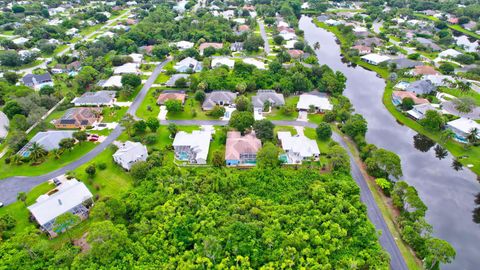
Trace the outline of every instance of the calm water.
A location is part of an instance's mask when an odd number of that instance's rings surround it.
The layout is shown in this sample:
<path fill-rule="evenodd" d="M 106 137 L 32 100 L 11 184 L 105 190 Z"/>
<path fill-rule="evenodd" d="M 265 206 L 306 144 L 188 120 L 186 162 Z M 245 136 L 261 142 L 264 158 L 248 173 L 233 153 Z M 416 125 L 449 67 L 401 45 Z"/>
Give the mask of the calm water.
<path fill-rule="evenodd" d="M 453 263 L 442 267 L 442 269 L 467 269 L 472 270 L 480 268 L 480 225 L 473 221 L 473 212 L 476 207 L 475 196 L 480 193 L 480 185 L 477 181 L 476 175 L 466 168 L 458 168 L 449 153 L 437 147 L 434 143 L 405 126 L 400 125 L 390 114 L 382 103 L 382 97 L 385 85 L 384 81 L 377 77 L 375 73 L 359 67 L 353 68 L 342 62 L 339 45 L 335 44 L 335 36 L 329 32 L 315 26 L 309 17 L 302 17 L 299 24 L 300 28 L 305 32 L 305 39 L 313 47 L 313 43 L 320 42 L 320 49 L 316 51 L 320 63 L 329 65 L 332 69 L 342 71 L 347 76 L 347 87 L 344 93 L 351 101 L 356 111 L 364 116 L 368 122 L 367 141 L 394 152 L 400 156 L 404 174 L 402 178 L 417 189 L 420 196 L 429 209 L 426 216 L 427 220 L 433 227 L 435 236 L 446 240 L 454 246 L 457 252 L 457 257 Z"/>

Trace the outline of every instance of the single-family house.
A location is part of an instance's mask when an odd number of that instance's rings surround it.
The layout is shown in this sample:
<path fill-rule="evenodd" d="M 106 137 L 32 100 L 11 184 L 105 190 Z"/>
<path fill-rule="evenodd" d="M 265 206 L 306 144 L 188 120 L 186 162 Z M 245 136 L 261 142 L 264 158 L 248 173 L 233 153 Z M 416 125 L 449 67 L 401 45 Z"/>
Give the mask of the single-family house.
<path fill-rule="evenodd" d="M 410 83 L 410 85 L 404 90 L 411 92 L 416 93 L 414 94 L 420 95 L 429 94 L 435 91 L 436 91 L 436 86 L 432 84 L 432 82 L 428 80 L 421 80 Z"/>
<path fill-rule="evenodd" d="M 202 131 L 196 130 L 189 133 L 182 131 L 178 132 L 176 135 L 172 145 L 174 148 L 175 158 L 182 161 L 187 161 L 192 164 L 206 164 L 208 155 L 210 142 L 212 137 L 210 131 Z"/>
<path fill-rule="evenodd" d="M 146 161 L 148 157 L 148 152 L 146 146 L 138 142 L 126 141 L 120 145 L 117 151 L 113 155 L 114 161 L 127 171 L 130 171 L 131 167 L 136 163 L 140 161 Z"/>
<path fill-rule="evenodd" d="M 67 110 L 61 118 L 55 121 L 55 127 L 59 129 L 70 129 L 85 128 L 89 126 L 92 126 L 100 121 L 102 109 L 98 108 L 80 107 L 78 108 L 71 108 Z"/>
<path fill-rule="evenodd" d="M 96 84 L 99 86 L 103 88 L 121 88 L 123 85 L 121 81 L 122 77 L 121 75 L 114 75 L 112 76 L 106 80 L 101 80 Z"/>
<path fill-rule="evenodd" d="M 423 65 L 423 62 L 411 60 L 407 58 L 398 58 L 396 59 L 392 59 L 388 62 L 395 65 L 397 69 L 408 69 Z"/>
<path fill-rule="evenodd" d="M 244 43 L 242 42 L 235 42 L 231 44 L 230 49 L 233 52 L 238 52 L 243 51 L 244 48 L 243 47 Z"/>
<path fill-rule="evenodd" d="M 266 68 L 265 63 L 254 58 L 246 58 L 242 59 L 245 64 L 248 64 L 253 65 L 258 69 L 265 70 Z"/>
<path fill-rule="evenodd" d="M 181 102 L 181 104 L 184 104 L 186 98 L 186 94 L 184 90 L 164 90 L 159 96 L 157 99 L 157 104 L 160 105 L 164 105 L 166 101 L 171 100 L 177 100 Z"/>
<path fill-rule="evenodd" d="M 76 106 L 112 106 L 115 101 L 116 91 L 98 91 L 96 92 L 87 92 L 82 95 L 82 96 L 74 98 L 71 103 L 72 103 Z"/>
<path fill-rule="evenodd" d="M 277 93 L 273 90 L 258 90 L 256 95 L 252 97 L 252 104 L 254 108 L 254 110 L 260 113 L 262 113 L 266 104 L 270 107 L 274 107 L 281 106 L 285 105 L 285 102 L 283 94 L 279 93 Z"/>
<path fill-rule="evenodd" d="M 12 42 L 16 45 L 23 46 L 27 41 L 28 43 L 29 39 L 24 37 L 19 37 L 12 40 Z"/>
<path fill-rule="evenodd" d="M 235 60 L 231 59 L 233 58 L 223 57 L 216 57 L 211 59 L 211 68 L 216 68 L 222 66 L 226 66 L 230 69 L 234 69 L 233 68 L 235 64 Z"/>
<path fill-rule="evenodd" d="M 29 74 L 25 75 L 22 79 L 23 84 L 26 86 L 34 88 L 36 90 L 38 90 L 45 86 L 53 86 L 54 84 L 51 76 L 48 72 L 43 74 Z"/>
<path fill-rule="evenodd" d="M 373 54 L 368 54 L 361 57 L 362 61 L 366 62 L 373 65 L 378 65 L 383 62 L 390 60 L 390 59 L 388 56 L 376 54 L 372 53 Z"/>
<path fill-rule="evenodd" d="M 194 44 L 193 42 L 185 41 L 179 41 L 172 44 L 178 49 L 182 51 L 188 49 L 193 48 Z"/>
<path fill-rule="evenodd" d="M 70 224 L 64 224 L 64 226 L 55 226 L 60 224 L 55 224 L 56 218 L 68 212 L 79 216 L 81 220 L 88 218 L 89 210 L 93 203 L 93 196 L 84 183 L 75 179 L 71 179 L 64 182 L 48 193 L 40 196 L 33 205 L 29 206 L 28 209 L 32 216 L 39 225 L 43 231 L 47 232 L 50 236 L 54 237 L 68 228 Z"/>
<path fill-rule="evenodd" d="M 475 130 L 480 131 L 480 124 L 471 119 L 465 118 L 460 118 L 449 122 L 447 122 L 446 127 L 447 128 L 451 130 L 455 133 L 455 139 L 460 142 L 465 143 L 469 142 L 468 141 L 468 137 L 472 131 L 473 130 Z M 477 135 L 477 139 L 480 139 L 480 135 Z"/>
<path fill-rule="evenodd" d="M 329 101 L 328 96 L 326 93 L 319 92 L 317 91 L 312 91 L 314 92 L 306 93 L 300 95 L 299 100 L 297 104 L 297 109 L 300 111 L 309 111 L 313 108 L 315 112 L 321 112 L 330 111 L 334 108 L 333 107 L 332 103 Z"/>
<path fill-rule="evenodd" d="M 290 57 L 294 59 L 298 59 L 302 58 L 302 57 L 304 54 L 305 53 L 301 50 L 293 49 L 289 49 L 291 50 L 287 50 L 287 52 L 290 56 Z"/>
<path fill-rule="evenodd" d="M 188 57 L 178 62 L 174 65 L 174 69 L 179 72 L 190 72 L 190 71 L 194 72 L 201 71 L 202 67 L 201 63 L 195 59 L 191 57 Z"/>
<path fill-rule="evenodd" d="M 447 20 L 447 21 L 452 24 L 458 24 L 459 22 L 459 18 L 453 17 L 452 17 Z"/>
<path fill-rule="evenodd" d="M 421 65 L 423 66 L 416 66 L 410 73 L 414 76 L 432 75 L 436 75 L 440 74 L 435 70 L 435 68 L 431 66 L 427 66 Z"/>
<path fill-rule="evenodd" d="M 165 84 L 166 86 L 171 87 L 175 87 L 176 80 L 183 79 L 187 80 L 188 79 L 190 75 L 188 74 L 173 74 L 168 80 Z M 187 81 L 187 85 L 189 84 Z"/>
<path fill-rule="evenodd" d="M 199 45 L 199 49 L 200 55 L 203 55 L 204 50 L 207 48 L 211 47 L 215 49 L 222 49 L 223 47 L 223 43 L 218 43 L 206 42 Z"/>
<path fill-rule="evenodd" d="M 280 36 L 285 40 L 287 41 L 292 40 L 296 40 L 297 38 L 296 34 L 291 32 L 282 32 L 278 34 L 280 35 L 278 36 Z"/>
<path fill-rule="evenodd" d="M 256 156 L 262 145 L 260 140 L 256 137 L 254 133 L 250 133 L 242 136 L 240 132 L 235 131 L 231 131 L 227 133 L 226 147 L 225 156 L 226 166 L 253 165 L 256 163 Z"/>
<path fill-rule="evenodd" d="M 438 57 L 446 59 L 447 58 L 453 58 L 458 57 L 456 56 L 463 54 L 457 51 L 458 50 L 453 49 L 449 48 L 451 49 L 448 49 L 439 53 L 438 56 Z"/>
<path fill-rule="evenodd" d="M 369 37 L 371 38 L 366 38 L 358 40 L 355 43 L 355 45 L 362 45 L 370 47 L 378 47 L 383 45 L 383 41 L 380 39 L 376 37 Z"/>
<path fill-rule="evenodd" d="M 392 94 L 392 102 L 397 106 L 402 104 L 404 99 L 406 98 L 410 98 L 413 100 L 414 104 L 423 104 L 428 103 L 430 102 L 426 99 L 422 98 L 418 98 L 416 94 L 412 92 L 404 91 L 393 91 Z"/>
<path fill-rule="evenodd" d="M 442 86 L 447 86 L 455 82 L 455 80 L 452 76 L 446 75 L 424 75 L 423 77 L 422 75 L 422 80 L 427 80 L 437 87 Z"/>
<path fill-rule="evenodd" d="M 408 116 L 415 120 L 420 120 L 424 118 L 427 111 L 431 110 L 435 110 L 438 111 L 437 108 L 433 107 L 430 103 L 426 103 L 422 104 L 414 105 L 412 109 L 408 111 L 407 112 Z"/>
<path fill-rule="evenodd" d="M 364 55 L 369 54 L 373 51 L 372 50 L 370 47 L 362 45 L 356 45 L 352 47 L 352 49 L 357 50 L 359 54 L 360 55 Z"/>
<path fill-rule="evenodd" d="M 74 131 L 62 131 L 52 130 L 44 132 L 39 132 L 25 145 L 16 153 L 23 157 L 30 157 L 30 149 L 35 142 L 46 151 L 51 151 L 59 148 L 59 144 L 62 139 L 68 138 L 72 138 Z"/>
<path fill-rule="evenodd" d="M 143 60 L 143 55 L 141 54 L 136 53 L 132 53 L 128 55 L 132 60 L 133 63 L 137 64 L 141 64 Z"/>
<path fill-rule="evenodd" d="M 250 27 L 248 25 L 242 24 L 244 25 L 239 25 L 237 29 L 238 33 L 244 33 L 250 31 Z"/>
<path fill-rule="evenodd" d="M 214 92 L 207 93 L 204 101 L 202 105 L 202 109 L 205 110 L 211 110 L 217 105 L 222 106 L 226 106 L 233 105 L 237 96 L 237 94 L 229 91 L 212 91 Z"/>
<path fill-rule="evenodd" d="M 320 154 L 318 146 L 315 140 L 306 137 L 302 135 L 296 135 L 292 136 L 290 132 L 286 131 L 278 131 L 277 135 L 282 147 L 285 152 L 284 158 L 286 163 L 291 164 L 301 164 L 304 160 L 318 159 Z"/>
<path fill-rule="evenodd" d="M 135 74 L 139 75 L 141 73 L 138 67 L 140 66 L 136 63 L 126 63 L 122 65 L 114 68 L 113 72 L 115 75 L 128 74 Z"/>
<path fill-rule="evenodd" d="M 439 46 L 431 40 L 426 38 L 419 37 L 415 39 L 418 40 L 416 41 L 425 47 L 428 48 L 433 51 L 440 51 L 441 49 L 441 47 Z"/>

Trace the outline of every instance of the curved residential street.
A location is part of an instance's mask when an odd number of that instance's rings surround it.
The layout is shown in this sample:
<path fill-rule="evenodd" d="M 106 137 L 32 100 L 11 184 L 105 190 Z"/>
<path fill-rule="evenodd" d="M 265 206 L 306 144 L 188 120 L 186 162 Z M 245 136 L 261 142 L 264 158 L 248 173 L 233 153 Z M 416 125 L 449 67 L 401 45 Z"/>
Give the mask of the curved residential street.
<path fill-rule="evenodd" d="M 270 47 L 264 25 L 263 20 L 259 20 L 261 19 L 257 20 L 257 21 L 259 25 L 261 35 L 264 41 L 264 50 L 267 57 L 270 52 Z"/>
<path fill-rule="evenodd" d="M 36 186 L 55 177 L 62 175 L 69 171 L 73 170 L 92 160 L 103 151 L 114 141 L 119 137 L 122 132 L 122 128 L 119 124 L 107 137 L 105 140 L 84 156 L 77 160 L 63 167 L 44 175 L 27 177 L 21 176 L 10 177 L 2 180 L 0 180 L 0 201 L 7 205 L 16 201 L 17 194 L 20 192 L 27 192 Z M 136 97 L 127 111 L 127 113 L 134 115 L 157 77 L 163 68 L 172 59 L 168 59 L 160 64 L 158 64 Z"/>

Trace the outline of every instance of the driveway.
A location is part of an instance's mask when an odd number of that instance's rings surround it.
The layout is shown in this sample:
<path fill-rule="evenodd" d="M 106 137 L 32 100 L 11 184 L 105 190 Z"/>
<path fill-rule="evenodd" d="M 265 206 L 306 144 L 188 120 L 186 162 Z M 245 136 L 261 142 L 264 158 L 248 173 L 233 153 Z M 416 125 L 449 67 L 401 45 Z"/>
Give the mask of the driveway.
<path fill-rule="evenodd" d="M 360 189 L 360 198 L 367 208 L 367 214 L 370 220 L 374 225 L 377 230 L 381 232 L 379 239 L 381 245 L 390 255 L 391 260 L 390 263 L 391 269 L 396 270 L 409 270 L 384 219 L 382 214 L 375 201 L 366 181 L 367 181 L 361 171 L 359 165 L 355 162 L 354 157 L 347 145 L 343 137 L 336 133 L 333 132 L 332 139 L 339 143 L 348 153 L 350 158 L 351 170 L 351 174 Z M 162 121 L 162 124 L 174 123 L 178 125 L 227 125 L 226 121 L 215 120 L 203 121 L 184 120 L 173 121 Z M 316 125 L 312 123 L 300 121 L 271 121 L 276 125 L 282 126 L 305 127 L 316 128 Z"/>
<path fill-rule="evenodd" d="M 89 162 L 102 152 L 114 141 L 119 137 L 123 129 L 119 124 L 99 145 L 82 157 L 61 168 L 44 175 L 27 177 L 23 176 L 18 176 L 6 178 L 0 181 L 0 201 L 7 205 L 16 201 L 16 197 L 19 192 L 28 192 L 33 188 L 38 185 L 55 177 L 65 174 L 66 172 L 74 170 L 84 164 Z M 134 115 L 145 97 L 149 89 L 163 68 L 172 59 L 168 59 L 156 67 L 152 74 L 144 85 L 139 93 L 136 97 L 127 111 L 127 113 Z"/>

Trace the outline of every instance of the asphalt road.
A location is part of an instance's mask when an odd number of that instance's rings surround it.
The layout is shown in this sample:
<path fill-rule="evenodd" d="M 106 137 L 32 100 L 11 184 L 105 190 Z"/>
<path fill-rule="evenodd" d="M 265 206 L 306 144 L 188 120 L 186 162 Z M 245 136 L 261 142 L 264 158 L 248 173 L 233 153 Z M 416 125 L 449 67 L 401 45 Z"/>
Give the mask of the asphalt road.
<path fill-rule="evenodd" d="M 77 160 L 63 167 L 44 175 L 28 177 L 20 176 L 11 177 L 0 180 L 0 201 L 7 205 L 16 201 L 16 197 L 19 192 L 27 192 L 36 186 L 55 177 L 65 174 L 67 172 L 75 169 L 90 161 L 103 151 L 114 141 L 119 137 L 122 132 L 122 126 L 117 126 L 107 137 L 105 140 L 84 156 Z M 127 111 L 127 113 L 134 115 L 157 77 L 163 68 L 172 59 L 168 59 L 157 66 L 136 97 Z"/>
<path fill-rule="evenodd" d="M 360 188 L 360 195 L 361 201 L 367 206 L 367 214 L 370 220 L 374 225 L 377 230 L 381 232 L 379 239 L 381 246 L 387 251 L 390 256 L 390 268 L 394 270 L 409 270 L 400 251 L 384 219 L 380 210 L 377 205 L 369 188 L 365 178 L 361 171 L 359 166 L 355 161 L 353 155 L 348 147 L 346 142 L 343 137 L 334 132 L 332 138 L 340 144 L 345 149 L 346 149 L 350 157 L 351 172 L 352 177 Z M 212 120 L 201 121 L 187 120 L 163 120 L 162 124 L 174 123 L 178 125 L 226 125 L 228 121 Z M 305 127 L 316 128 L 317 125 L 312 123 L 299 121 L 272 121 L 275 125 L 282 126 L 301 126 Z"/>
<path fill-rule="evenodd" d="M 262 37 L 264 41 L 264 50 L 267 57 L 270 52 L 270 48 L 267 35 L 265 29 L 264 24 L 262 20 L 257 20 L 257 21 L 259 24 L 260 32 Z"/>

